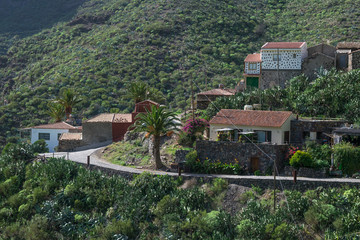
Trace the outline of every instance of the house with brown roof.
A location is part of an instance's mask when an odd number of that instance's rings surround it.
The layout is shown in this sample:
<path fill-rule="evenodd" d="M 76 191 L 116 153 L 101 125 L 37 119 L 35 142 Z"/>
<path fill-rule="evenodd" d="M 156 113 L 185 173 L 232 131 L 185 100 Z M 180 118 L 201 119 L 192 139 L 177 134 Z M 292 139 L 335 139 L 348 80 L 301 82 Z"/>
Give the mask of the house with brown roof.
<path fill-rule="evenodd" d="M 40 125 L 29 128 L 31 131 L 31 143 L 33 143 L 37 141 L 42 139 L 46 141 L 47 146 L 48 144 L 49 152 L 53 152 L 56 151 L 56 148 L 59 144 L 59 139 L 63 133 L 75 133 L 81 131 L 80 127 L 75 127 L 65 122 L 58 122 L 56 123 Z"/>
<path fill-rule="evenodd" d="M 146 100 L 136 104 L 133 112 L 128 114 L 112 113 L 106 113 L 100 114 L 84 122 L 83 121 L 82 132 L 81 134 L 65 134 L 60 137 L 59 151 L 71 151 L 77 149 L 83 149 L 93 147 L 98 147 L 107 145 L 113 142 L 122 141 L 129 127 L 135 122 L 137 114 L 146 112 L 146 110 L 150 110 L 152 105 L 159 106 L 159 104 L 150 100 Z"/>
<path fill-rule="evenodd" d="M 290 130 L 291 120 L 295 119 L 294 115 L 288 111 L 265 111 L 249 110 L 227 109 L 222 109 L 210 120 L 210 140 L 217 141 L 221 133 L 227 132 L 230 136 L 232 141 L 237 141 L 242 138 L 243 140 L 246 136 L 242 137 L 240 136 L 250 134 L 255 135 L 254 141 L 258 143 L 263 143 L 265 142 L 275 144 L 285 144 L 290 142 Z"/>
<path fill-rule="evenodd" d="M 196 99 L 196 108 L 202 110 L 206 109 L 211 102 L 216 100 L 219 97 L 224 97 L 231 96 L 235 95 L 236 91 L 235 89 L 227 89 L 222 86 L 224 85 L 220 85 L 219 88 L 214 89 L 206 91 L 201 92 L 197 94 Z"/>

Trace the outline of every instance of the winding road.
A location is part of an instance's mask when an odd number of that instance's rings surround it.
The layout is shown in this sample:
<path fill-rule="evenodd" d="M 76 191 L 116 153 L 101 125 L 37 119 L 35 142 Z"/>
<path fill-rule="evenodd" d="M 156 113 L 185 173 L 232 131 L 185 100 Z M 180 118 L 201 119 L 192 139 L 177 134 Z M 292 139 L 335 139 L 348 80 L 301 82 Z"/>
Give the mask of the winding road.
<path fill-rule="evenodd" d="M 158 171 L 154 171 L 146 169 L 141 169 L 123 166 L 110 163 L 98 157 L 96 153 L 97 151 L 101 151 L 102 147 L 100 148 L 90 149 L 81 151 L 73 152 L 63 152 L 49 153 L 43 154 L 47 157 L 64 158 L 78 163 L 87 164 L 87 157 L 90 156 L 90 164 L 100 167 L 110 169 L 117 171 L 126 172 L 132 174 L 139 174 L 144 172 L 148 172 L 152 174 L 159 175 L 163 175 L 178 176 L 178 173 L 170 172 Z M 182 173 L 182 176 L 188 177 L 203 178 L 222 178 L 230 180 L 263 180 L 268 181 L 273 179 L 273 176 L 246 176 L 234 175 L 212 174 Z M 341 183 L 347 183 L 360 184 L 360 179 L 346 178 L 314 178 L 298 177 L 296 181 L 303 182 L 312 182 Z M 293 177 L 283 176 L 276 176 L 276 179 L 280 181 L 293 181 Z"/>

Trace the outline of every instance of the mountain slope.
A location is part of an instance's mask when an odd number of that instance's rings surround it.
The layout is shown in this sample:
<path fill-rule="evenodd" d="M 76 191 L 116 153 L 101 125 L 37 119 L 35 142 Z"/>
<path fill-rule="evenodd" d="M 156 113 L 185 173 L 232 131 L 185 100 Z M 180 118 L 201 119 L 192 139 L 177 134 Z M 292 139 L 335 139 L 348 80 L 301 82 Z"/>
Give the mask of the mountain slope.
<path fill-rule="evenodd" d="M 346 0 L 338 1 L 330 1 L 284 0 L 280 1 L 268 0 L 255 1 L 235 0 L 224 1 L 216 0 L 184 1 L 126 0 L 109 0 L 105 1 L 91 0 L 84 3 L 70 21 L 59 24 L 30 37 L 13 42 L 6 55 L 0 56 L 0 84 L 2 91 L 0 97 L 9 103 L 5 106 L 0 106 L 0 136 L 11 135 L 15 127 L 27 126 L 46 122 L 50 119 L 45 113 L 47 101 L 56 97 L 64 89 L 70 87 L 78 91 L 83 100 L 74 111 L 81 117 L 88 117 L 103 112 L 131 111 L 133 107 L 132 101 L 125 97 L 127 84 L 136 80 L 146 82 L 162 91 L 166 97 L 168 106 L 172 108 L 186 108 L 190 92 L 190 82 L 194 81 L 196 91 L 222 83 L 229 87 L 234 86 L 241 78 L 244 56 L 258 50 L 265 41 L 307 41 L 309 45 L 328 41 L 332 43 L 344 40 L 356 40 L 360 30 L 356 22 L 360 13 L 360 3 Z"/>

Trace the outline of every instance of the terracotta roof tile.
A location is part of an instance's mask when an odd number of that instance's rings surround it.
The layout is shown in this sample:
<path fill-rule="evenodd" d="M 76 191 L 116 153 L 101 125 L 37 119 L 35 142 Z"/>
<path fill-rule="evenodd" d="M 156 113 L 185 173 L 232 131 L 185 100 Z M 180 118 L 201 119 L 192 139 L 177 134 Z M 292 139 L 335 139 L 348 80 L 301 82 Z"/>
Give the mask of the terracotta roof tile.
<path fill-rule="evenodd" d="M 132 114 L 120 114 L 108 113 L 105 113 L 98 115 L 86 121 L 89 122 L 110 122 L 108 123 L 117 122 L 127 122 L 131 123 L 132 121 Z"/>
<path fill-rule="evenodd" d="M 32 127 L 30 128 L 43 129 L 75 129 L 77 128 L 65 122 L 58 122 L 56 123 L 40 125 Z"/>
<path fill-rule="evenodd" d="M 298 49 L 302 47 L 305 42 L 266 42 L 262 47 L 262 49 L 279 49 Z"/>
<path fill-rule="evenodd" d="M 64 133 L 60 136 L 59 140 L 82 140 L 82 133 Z"/>
<path fill-rule="evenodd" d="M 286 111 L 266 111 L 248 110 L 226 109 L 221 109 L 216 116 L 211 119 L 210 124 L 218 124 L 231 125 L 233 124 L 239 126 L 248 126 L 269 127 L 281 127 L 290 116 L 292 116 L 292 112 Z"/>
<path fill-rule="evenodd" d="M 223 89 L 219 88 L 217 89 L 213 89 L 211 90 L 198 93 L 198 95 L 211 95 L 226 96 L 230 96 L 235 95 L 236 91 L 235 89 Z"/>
<path fill-rule="evenodd" d="M 131 123 L 132 121 L 132 114 L 115 114 L 113 121 L 114 122 L 118 123 L 122 122 L 127 123 Z"/>
<path fill-rule="evenodd" d="M 256 54 L 251 54 L 247 55 L 247 56 L 244 61 L 247 62 L 261 62 L 261 55 L 258 53 L 254 53 Z"/>

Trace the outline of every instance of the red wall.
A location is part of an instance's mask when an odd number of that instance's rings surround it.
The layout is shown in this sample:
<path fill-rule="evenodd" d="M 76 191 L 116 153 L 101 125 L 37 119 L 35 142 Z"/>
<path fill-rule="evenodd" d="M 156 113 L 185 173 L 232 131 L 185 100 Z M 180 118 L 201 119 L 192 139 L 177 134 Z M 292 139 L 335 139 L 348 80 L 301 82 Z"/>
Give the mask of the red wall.
<path fill-rule="evenodd" d="M 115 142 L 123 140 L 124 136 L 128 129 L 128 127 L 132 125 L 132 123 L 112 123 L 112 136 L 113 142 Z"/>

